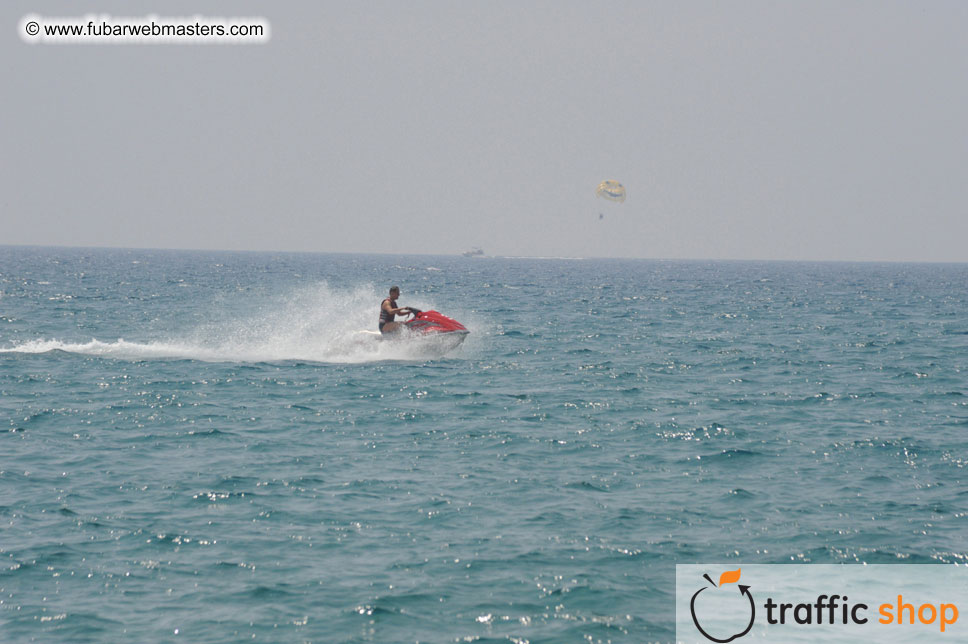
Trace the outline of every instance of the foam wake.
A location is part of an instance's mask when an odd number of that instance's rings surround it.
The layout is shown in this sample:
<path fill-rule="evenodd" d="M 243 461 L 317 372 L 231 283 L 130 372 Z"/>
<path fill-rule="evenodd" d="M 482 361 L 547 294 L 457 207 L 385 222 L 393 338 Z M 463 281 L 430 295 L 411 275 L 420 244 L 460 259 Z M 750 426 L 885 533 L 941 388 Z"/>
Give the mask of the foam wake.
<path fill-rule="evenodd" d="M 336 291 L 324 285 L 297 290 L 283 297 L 243 303 L 249 313 L 232 312 L 222 309 L 213 311 L 209 322 L 170 339 L 138 342 L 126 340 L 71 342 L 57 339 L 36 339 L 0 348 L 0 353 L 40 354 L 57 351 L 125 360 L 182 359 L 216 362 L 262 362 L 297 361 L 352 363 L 391 360 L 415 361 L 440 357 L 454 348 L 447 343 L 427 342 L 382 342 L 377 334 L 365 330 L 375 330 L 380 297 L 373 287 L 364 287 L 351 291 Z M 414 300 L 407 303 L 422 308 L 433 308 L 433 303 Z"/>

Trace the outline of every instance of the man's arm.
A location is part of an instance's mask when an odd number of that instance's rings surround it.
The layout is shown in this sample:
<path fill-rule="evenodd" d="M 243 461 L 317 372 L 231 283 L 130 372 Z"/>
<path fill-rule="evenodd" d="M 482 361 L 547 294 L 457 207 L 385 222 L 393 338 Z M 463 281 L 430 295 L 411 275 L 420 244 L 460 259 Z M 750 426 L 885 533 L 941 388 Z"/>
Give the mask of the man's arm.
<path fill-rule="evenodd" d="M 395 308 L 391 307 L 389 301 L 385 301 L 383 304 L 383 310 L 390 314 L 395 315 L 402 315 L 406 312 L 409 313 L 411 309 L 408 307 L 403 307 Z"/>

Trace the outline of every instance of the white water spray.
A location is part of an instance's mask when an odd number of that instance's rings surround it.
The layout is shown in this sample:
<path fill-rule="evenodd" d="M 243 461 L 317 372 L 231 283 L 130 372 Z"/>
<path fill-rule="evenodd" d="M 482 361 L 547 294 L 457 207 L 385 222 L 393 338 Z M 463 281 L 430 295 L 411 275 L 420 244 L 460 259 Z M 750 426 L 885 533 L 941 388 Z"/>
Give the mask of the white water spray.
<path fill-rule="evenodd" d="M 253 313 L 232 316 L 217 310 L 211 318 L 223 320 L 203 324 L 187 333 L 170 339 L 140 342 L 121 339 L 110 342 L 93 339 L 87 342 L 72 342 L 55 339 L 39 339 L 1 348 L 0 352 L 37 354 L 55 351 L 129 360 L 170 359 L 185 359 L 215 362 L 256 362 L 301 361 L 340 363 L 358 363 L 388 360 L 416 361 L 441 357 L 447 346 L 432 342 L 387 342 L 367 331 L 375 331 L 380 297 L 371 285 L 343 292 L 322 284 L 295 290 L 287 295 L 253 303 L 249 308 Z M 430 302 L 412 301 L 412 305 L 425 309 L 434 307 Z M 461 349 L 451 355 L 461 355 Z"/>

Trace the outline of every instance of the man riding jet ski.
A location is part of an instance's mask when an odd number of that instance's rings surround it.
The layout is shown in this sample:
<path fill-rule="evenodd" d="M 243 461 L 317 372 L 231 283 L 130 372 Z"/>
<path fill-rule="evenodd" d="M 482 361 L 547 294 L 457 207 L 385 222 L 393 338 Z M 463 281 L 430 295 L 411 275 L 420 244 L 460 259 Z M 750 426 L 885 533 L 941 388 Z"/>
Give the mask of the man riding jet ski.
<path fill-rule="evenodd" d="M 399 286 L 392 286 L 389 292 L 389 296 L 382 301 L 379 320 L 379 330 L 385 340 L 394 337 L 401 337 L 404 330 L 421 337 L 434 337 L 447 335 L 449 339 L 454 339 L 453 346 L 460 344 L 469 332 L 462 324 L 453 319 L 443 315 L 436 311 L 424 311 L 411 307 L 398 307 L 396 301 L 400 293 Z M 396 315 L 407 315 L 412 317 L 404 322 L 395 322 Z"/>

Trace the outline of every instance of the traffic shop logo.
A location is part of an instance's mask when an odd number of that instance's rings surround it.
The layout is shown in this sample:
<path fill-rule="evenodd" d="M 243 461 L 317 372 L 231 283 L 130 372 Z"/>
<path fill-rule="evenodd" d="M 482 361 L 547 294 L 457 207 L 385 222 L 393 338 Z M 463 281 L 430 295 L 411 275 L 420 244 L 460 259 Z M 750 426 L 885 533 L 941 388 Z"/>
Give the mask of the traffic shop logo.
<path fill-rule="evenodd" d="M 730 642 L 746 635 L 752 629 L 755 619 L 755 603 L 749 586 L 738 584 L 741 576 L 741 569 L 723 572 L 720 576 L 718 586 L 706 573 L 702 577 L 709 582 L 694 593 L 690 602 L 690 611 L 694 625 L 707 640 L 722 644 Z M 712 620 L 713 615 L 720 617 L 728 615 L 727 625 L 720 620 Z"/>

